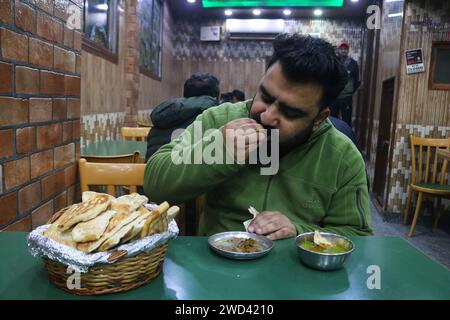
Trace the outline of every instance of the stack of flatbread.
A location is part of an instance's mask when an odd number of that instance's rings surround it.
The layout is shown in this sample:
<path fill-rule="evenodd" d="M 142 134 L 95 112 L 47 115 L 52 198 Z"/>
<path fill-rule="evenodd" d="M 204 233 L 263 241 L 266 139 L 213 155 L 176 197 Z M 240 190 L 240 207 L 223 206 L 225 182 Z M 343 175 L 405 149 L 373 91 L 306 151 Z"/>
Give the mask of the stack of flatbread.
<path fill-rule="evenodd" d="M 88 191 L 83 193 L 81 202 L 61 210 L 61 215 L 48 228 L 44 233 L 46 237 L 63 244 L 77 249 L 87 253 L 98 251 L 107 251 L 118 245 L 154 234 L 167 231 L 169 221 L 175 217 L 179 210 L 177 206 L 169 207 L 168 203 L 164 202 L 150 212 L 144 205 L 150 200 L 145 196 L 134 193 L 115 198 L 107 194 Z"/>

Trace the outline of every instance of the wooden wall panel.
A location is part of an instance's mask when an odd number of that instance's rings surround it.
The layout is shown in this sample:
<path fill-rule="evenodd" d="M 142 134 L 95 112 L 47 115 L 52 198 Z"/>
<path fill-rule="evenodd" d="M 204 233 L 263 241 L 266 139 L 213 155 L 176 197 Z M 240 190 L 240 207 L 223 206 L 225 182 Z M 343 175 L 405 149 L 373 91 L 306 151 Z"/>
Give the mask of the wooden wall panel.
<path fill-rule="evenodd" d="M 125 60 L 126 40 L 125 17 L 124 13 L 120 11 L 119 22 L 119 35 L 118 52 L 119 60 L 117 65 L 102 58 L 89 53 L 83 50 L 81 57 L 82 61 L 81 76 L 81 116 L 108 113 L 125 111 Z"/>

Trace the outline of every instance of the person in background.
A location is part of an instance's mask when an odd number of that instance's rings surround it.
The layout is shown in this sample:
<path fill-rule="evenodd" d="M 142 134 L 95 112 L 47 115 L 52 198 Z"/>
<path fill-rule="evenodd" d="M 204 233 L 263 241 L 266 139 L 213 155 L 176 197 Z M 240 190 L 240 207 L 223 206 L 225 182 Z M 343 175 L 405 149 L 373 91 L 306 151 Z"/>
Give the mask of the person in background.
<path fill-rule="evenodd" d="M 224 104 L 222 103 L 230 102 L 232 96 L 232 92 L 229 92 L 221 94 L 219 102 L 219 104 Z"/>
<path fill-rule="evenodd" d="M 154 127 L 151 129 L 147 138 L 147 148 L 145 160 L 147 161 L 161 146 L 170 142 L 173 131 L 177 129 L 184 129 L 193 122 L 195 118 L 205 110 L 211 107 L 218 105 L 219 89 L 219 80 L 214 76 L 208 73 L 197 72 L 184 82 L 183 98 L 172 99 L 162 103 L 153 110 L 150 117 Z"/>
<path fill-rule="evenodd" d="M 337 47 L 338 49 L 338 55 L 341 63 L 346 67 L 348 75 L 348 80 L 346 85 L 338 97 L 331 105 L 331 115 L 337 118 L 340 118 L 340 114 L 343 120 L 352 128 L 352 99 L 354 92 L 360 87 L 359 67 L 357 62 L 349 56 L 349 43 L 344 40 L 339 43 Z"/>
<path fill-rule="evenodd" d="M 245 93 L 242 91 L 236 89 L 231 92 L 231 97 L 230 101 L 231 103 L 235 103 L 240 101 L 244 101 L 245 99 Z"/>

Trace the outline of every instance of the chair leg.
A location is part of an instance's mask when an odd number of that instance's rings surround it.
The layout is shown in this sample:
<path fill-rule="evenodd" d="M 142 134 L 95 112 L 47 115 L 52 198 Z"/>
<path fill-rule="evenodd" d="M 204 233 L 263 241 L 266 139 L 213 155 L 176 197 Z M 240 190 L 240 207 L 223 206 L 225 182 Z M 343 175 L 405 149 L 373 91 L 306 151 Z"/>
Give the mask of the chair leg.
<path fill-rule="evenodd" d="M 423 192 L 419 192 L 416 208 L 414 215 L 413 221 L 410 229 L 408 235 L 410 237 L 412 237 L 413 233 L 414 230 L 417 223 L 418 218 L 420 211 L 422 203 Z"/>
<path fill-rule="evenodd" d="M 441 198 L 438 198 L 437 203 L 437 208 L 436 212 L 434 216 L 433 230 L 435 230 L 437 228 L 438 222 L 440 218 L 442 210 L 441 203 Z"/>
<path fill-rule="evenodd" d="M 411 187 L 408 192 L 406 207 L 406 208 L 403 215 L 403 224 L 406 225 L 407 223 L 408 218 L 411 205 L 411 204 L 413 200 L 413 192 Z"/>

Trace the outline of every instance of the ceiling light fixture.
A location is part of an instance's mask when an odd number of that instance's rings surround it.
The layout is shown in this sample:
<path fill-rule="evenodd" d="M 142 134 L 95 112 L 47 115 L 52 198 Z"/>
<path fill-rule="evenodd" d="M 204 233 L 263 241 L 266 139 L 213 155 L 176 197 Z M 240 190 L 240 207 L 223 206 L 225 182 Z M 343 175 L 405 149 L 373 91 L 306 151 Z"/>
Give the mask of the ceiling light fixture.
<path fill-rule="evenodd" d="M 259 15 L 261 14 L 261 10 L 257 9 L 254 9 L 253 12 L 253 14 L 258 16 Z"/>
<path fill-rule="evenodd" d="M 226 16 L 231 16 L 233 12 L 231 12 L 233 11 L 228 9 L 224 11 L 224 12 Z"/>
<path fill-rule="evenodd" d="M 315 9 L 313 13 L 314 13 L 315 16 L 321 16 L 323 12 L 321 9 Z"/>
<path fill-rule="evenodd" d="M 187 0 L 187 2 L 191 3 L 195 3 L 196 0 Z"/>
<path fill-rule="evenodd" d="M 351 0 L 351 2 L 358 2 L 360 0 Z"/>
<path fill-rule="evenodd" d="M 399 13 L 388 14 L 388 17 L 399 17 L 403 16 L 403 12 L 399 12 Z"/>
<path fill-rule="evenodd" d="M 283 14 L 287 16 L 291 15 L 292 11 L 288 9 L 285 9 L 283 12 Z"/>

